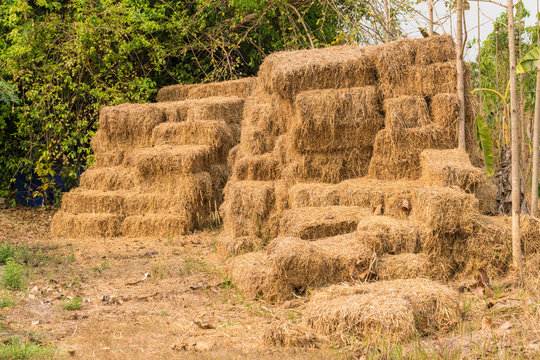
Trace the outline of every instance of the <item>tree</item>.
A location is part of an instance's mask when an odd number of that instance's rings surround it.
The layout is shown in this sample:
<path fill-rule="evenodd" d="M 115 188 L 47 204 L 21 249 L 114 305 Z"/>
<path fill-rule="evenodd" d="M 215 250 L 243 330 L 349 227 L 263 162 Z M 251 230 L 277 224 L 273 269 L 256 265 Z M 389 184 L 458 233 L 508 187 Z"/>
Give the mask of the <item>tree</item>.
<path fill-rule="evenodd" d="M 512 160 L 512 247 L 514 264 L 518 273 L 518 277 L 521 278 L 523 269 L 523 262 L 521 249 L 520 232 L 521 193 L 520 172 L 519 163 L 520 165 L 519 148 L 519 127 L 517 86 L 516 63 L 515 38 L 514 19 L 514 9 L 513 0 L 507 0 L 508 32 L 509 55 L 510 81 L 511 127 L 512 144 L 511 148 Z"/>
<path fill-rule="evenodd" d="M 459 106 L 458 137 L 458 148 L 465 149 L 465 98 L 463 54 L 464 50 L 463 33 L 463 21 L 464 15 L 463 4 L 463 0 L 456 0 L 456 33 L 457 31 L 456 40 L 456 54 L 457 58 L 456 62 L 457 80 L 457 94 Z"/>

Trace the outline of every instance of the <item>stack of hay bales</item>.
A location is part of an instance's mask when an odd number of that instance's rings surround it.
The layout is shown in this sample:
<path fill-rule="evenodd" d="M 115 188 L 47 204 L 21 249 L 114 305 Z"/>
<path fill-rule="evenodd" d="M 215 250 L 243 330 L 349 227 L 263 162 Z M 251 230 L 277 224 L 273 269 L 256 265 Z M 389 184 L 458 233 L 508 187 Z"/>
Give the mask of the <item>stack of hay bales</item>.
<path fill-rule="evenodd" d="M 121 235 L 137 237 L 175 236 L 187 233 L 217 220 L 217 210 L 222 201 L 222 192 L 231 170 L 226 162 L 230 149 L 238 143 L 245 98 L 249 95 L 256 81 L 255 77 L 230 82 L 202 85 L 177 85 L 164 88 L 157 94 L 161 102 L 150 104 L 125 104 L 104 108 L 100 115 L 100 128 L 91 142 L 95 155 L 95 164 L 81 176 L 80 187 L 64 195 L 62 208 L 53 219 L 52 230 L 55 235 L 65 237 L 88 236 L 112 237 Z"/>
<path fill-rule="evenodd" d="M 485 214 L 493 212 L 494 190 L 483 170 L 472 165 L 478 160 L 473 130 L 474 119 L 470 95 L 466 100 L 467 151 L 457 150 L 458 104 L 456 94 L 455 53 L 451 37 L 443 36 L 417 40 L 405 39 L 385 45 L 361 48 L 343 47 L 277 53 L 267 57 L 258 74 L 260 80 L 251 97 L 246 100 L 240 144 L 228 156 L 234 172 L 225 189 L 225 200 L 221 208 L 225 231 L 218 243 L 218 252 L 229 259 L 226 266 L 232 279 L 248 298 L 262 298 L 276 302 L 292 298 L 310 289 L 338 282 L 377 279 L 385 280 L 424 277 L 446 280 L 463 271 L 470 272 L 483 262 L 473 262 L 464 255 L 470 250 L 469 241 L 486 242 Z M 498 238 L 505 239 L 508 226 L 496 226 Z M 494 268 L 504 270 L 510 259 L 497 262 Z"/>

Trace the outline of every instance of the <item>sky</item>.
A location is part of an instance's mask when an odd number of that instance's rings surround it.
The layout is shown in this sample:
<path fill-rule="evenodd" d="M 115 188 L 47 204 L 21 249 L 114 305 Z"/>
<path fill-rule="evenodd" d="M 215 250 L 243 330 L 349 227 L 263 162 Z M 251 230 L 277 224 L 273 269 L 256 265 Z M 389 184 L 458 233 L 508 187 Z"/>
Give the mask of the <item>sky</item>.
<path fill-rule="evenodd" d="M 467 39 L 468 41 L 478 38 L 478 3 L 480 8 L 480 37 L 483 41 L 493 29 L 493 22 L 502 12 L 506 12 L 506 8 L 500 6 L 495 4 L 483 2 L 478 2 L 470 0 L 470 10 L 466 11 Z M 535 15 L 537 12 L 537 0 L 523 0 L 524 7 L 532 14 L 528 18 L 524 19 L 526 26 L 534 25 L 536 21 Z M 405 29 L 409 37 L 421 37 L 418 28 L 419 25 L 415 23 L 408 23 Z M 444 5 L 444 0 L 435 0 L 435 9 L 440 18 L 447 16 L 448 12 Z M 475 58 L 478 52 L 478 45 L 475 44 L 472 48 L 466 50 L 465 56 L 466 60 L 471 60 Z M 451 22 L 447 21 L 444 25 L 446 33 L 451 33 L 455 36 L 455 29 L 452 29 L 450 25 L 455 28 L 455 15 L 453 15 Z M 427 18 L 427 7 L 425 2 L 418 4 L 418 8 Z M 442 34 L 443 32 L 439 26 L 435 26 L 434 31 Z M 507 0 L 493 0 L 505 4 Z M 517 5 L 517 0 L 513 2 Z"/>

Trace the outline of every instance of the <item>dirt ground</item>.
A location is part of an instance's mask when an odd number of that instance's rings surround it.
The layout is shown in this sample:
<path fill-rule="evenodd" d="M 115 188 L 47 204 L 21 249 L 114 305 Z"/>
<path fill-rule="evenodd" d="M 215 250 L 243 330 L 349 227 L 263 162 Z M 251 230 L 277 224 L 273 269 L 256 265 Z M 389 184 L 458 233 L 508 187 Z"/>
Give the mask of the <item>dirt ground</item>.
<path fill-rule="evenodd" d="M 25 289 L 15 293 L 16 306 L 0 309 L 3 338 L 13 335 L 21 335 L 34 342 L 57 348 L 60 356 L 84 359 L 161 359 L 165 358 L 196 359 L 219 358 L 227 359 L 248 358 L 252 359 L 373 358 L 540 358 L 540 277 L 538 273 L 538 258 L 531 265 L 526 289 L 502 288 L 494 301 L 472 291 L 463 293 L 463 320 L 454 333 L 418 339 L 414 344 L 402 344 L 389 351 L 393 345 L 377 346 L 362 344 L 343 346 L 328 344 L 312 349 L 285 349 L 265 344 L 262 337 L 266 328 L 272 321 L 293 316 L 296 310 L 260 302 L 246 301 L 218 268 L 222 262 L 215 253 L 215 241 L 218 231 L 202 232 L 176 239 L 145 240 L 141 239 L 83 239 L 61 240 L 50 238 L 49 227 L 55 209 L 19 209 L 0 210 L 0 241 L 27 245 L 33 256 L 26 266 L 28 277 Z M 72 311 L 64 309 L 63 304 L 75 296 L 82 297 L 81 309 Z"/>

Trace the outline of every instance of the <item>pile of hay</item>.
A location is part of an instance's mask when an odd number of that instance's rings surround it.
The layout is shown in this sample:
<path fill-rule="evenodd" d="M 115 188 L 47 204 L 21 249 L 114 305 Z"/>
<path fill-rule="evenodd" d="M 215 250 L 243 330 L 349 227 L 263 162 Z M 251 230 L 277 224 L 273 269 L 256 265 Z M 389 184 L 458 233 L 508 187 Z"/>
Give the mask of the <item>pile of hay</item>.
<path fill-rule="evenodd" d="M 52 229 L 55 235 L 66 237 L 82 235 L 112 237 L 117 236 L 148 237 L 179 236 L 219 221 L 218 209 L 223 200 L 223 189 L 231 173 L 227 160 L 231 149 L 238 144 L 245 97 L 249 95 L 256 83 L 255 77 L 232 82 L 195 86 L 180 85 L 163 89 L 158 96 L 162 102 L 151 104 L 125 104 L 104 108 L 100 115 L 100 128 L 92 141 L 96 163 L 81 176 L 81 187 L 65 195 L 62 210 L 54 219 Z"/>
<path fill-rule="evenodd" d="M 461 317 L 458 293 L 444 285 L 425 279 L 404 279 L 406 280 L 382 281 L 375 283 L 334 285 L 315 292 L 310 300 L 303 308 L 303 316 L 299 324 L 287 325 L 280 321 L 281 325 L 272 324 L 265 334 L 267 342 L 296 346 L 296 341 L 289 342 L 284 339 L 305 339 L 300 344 L 327 336 L 340 343 L 351 337 L 363 340 L 379 336 L 396 341 L 406 341 L 420 335 L 441 331 L 449 331 L 459 323 Z M 295 329 L 294 333 L 290 334 L 291 329 Z"/>

